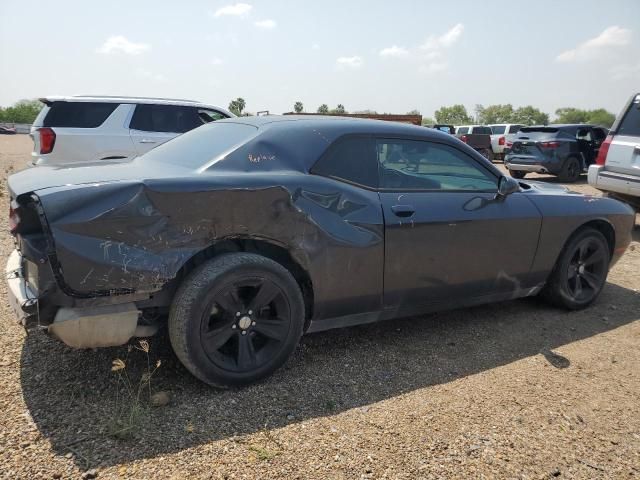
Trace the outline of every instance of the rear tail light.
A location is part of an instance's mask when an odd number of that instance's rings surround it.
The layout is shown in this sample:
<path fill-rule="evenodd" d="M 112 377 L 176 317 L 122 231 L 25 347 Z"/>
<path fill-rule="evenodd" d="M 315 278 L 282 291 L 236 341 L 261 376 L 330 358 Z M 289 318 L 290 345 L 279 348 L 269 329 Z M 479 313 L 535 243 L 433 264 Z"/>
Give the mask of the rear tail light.
<path fill-rule="evenodd" d="M 498 141 L 498 144 L 501 146 L 505 145 L 505 137 L 500 137 Z"/>
<path fill-rule="evenodd" d="M 613 140 L 613 135 L 608 135 L 604 141 L 600 146 L 596 160 L 595 164 L 601 165 L 605 165 L 608 151 Z"/>
<path fill-rule="evenodd" d="M 56 136 L 55 132 L 51 128 L 46 127 L 38 129 L 40 140 L 40 154 L 46 154 L 51 153 L 53 149 L 55 144 Z"/>
<path fill-rule="evenodd" d="M 469 142 L 468 141 L 468 136 L 466 135 L 462 135 L 459 139 L 465 143 Z"/>
<path fill-rule="evenodd" d="M 542 148 L 547 149 L 554 149 L 558 148 L 561 144 L 561 142 L 555 141 L 550 141 L 546 142 L 540 142 L 539 144 Z"/>
<path fill-rule="evenodd" d="M 17 211 L 19 207 L 14 199 L 10 204 L 9 219 L 9 225 L 10 233 L 13 234 L 17 233 L 18 228 L 20 223 L 20 218 Z"/>

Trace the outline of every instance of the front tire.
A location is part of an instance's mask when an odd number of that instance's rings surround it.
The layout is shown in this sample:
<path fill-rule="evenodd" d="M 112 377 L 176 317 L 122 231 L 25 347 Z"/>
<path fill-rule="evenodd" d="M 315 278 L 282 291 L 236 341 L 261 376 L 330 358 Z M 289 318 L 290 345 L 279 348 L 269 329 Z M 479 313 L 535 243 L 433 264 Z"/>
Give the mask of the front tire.
<path fill-rule="evenodd" d="M 592 228 L 584 228 L 571 238 L 561 253 L 542 293 L 544 297 L 554 305 L 572 310 L 582 309 L 593 303 L 600 293 L 606 281 L 610 259 L 610 250 L 606 239 L 600 232 Z"/>
<path fill-rule="evenodd" d="M 289 271 L 279 264 L 265 257 L 250 253 L 231 253 L 219 256 L 198 267 L 183 281 L 175 295 L 169 315 L 168 326 L 170 340 L 177 357 L 192 374 L 209 385 L 222 387 L 248 384 L 266 377 L 282 365 L 296 348 L 303 331 L 305 309 L 302 294 L 297 283 Z"/>

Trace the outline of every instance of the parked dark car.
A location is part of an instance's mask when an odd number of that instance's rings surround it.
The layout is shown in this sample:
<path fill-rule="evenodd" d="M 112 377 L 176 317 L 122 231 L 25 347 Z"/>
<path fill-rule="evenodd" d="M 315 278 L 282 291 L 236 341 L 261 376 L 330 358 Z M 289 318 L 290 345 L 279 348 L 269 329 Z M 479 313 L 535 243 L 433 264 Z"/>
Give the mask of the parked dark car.
<path fill-rule="evenodd" d="M 17 131 L 15 128 L 11 127 L 0 126 L 0 134 L 13 135 L 17 133 Z"/>
<path fill-rule="evenodd" d="M 458 126 L 455 130 L 455 134 L 460 140 L 468 145 L 490 161 L 493 161 L 493 153 L 491 143 L 491 139 L 492 131 L 491 127 L 482 125 L 469 125 L 465 126 Z"/>
<path fill-rule="evenodd" d="M 586 168 L 594 162 L 601 144 L 607 136 L 608 130 L 602 127 L 582 124 L 572 125 L 559 124 L 555 125 L 522 127 L 513 142 L 505 151 L 505 166 L 513 177 L 520 179 L 524 178 L 528 172 L 547 173 L 559 176 L 562 181 L 569 182 L 575 182 Z"/>
<path fill-rule="evenodd" d="M 266 376 L 282 364 L 295 349 L 301 334 L 427 312 L 542 294 L 556 305 L 571 309 L 584 308 L 596 299 L 612 266 L 630 243 L 634 215 L 629 207 L 613 199 L 589 197 L 567 191 L 565 187 L 518 181 L 504 175 L 479 154 L 448 134 L 420 127 L 381 121 L 315 117 L 273 116 L 222 120 L 195 129 L 126 164 L 31 168 L 8 177 L 11 202 L 10 223 L 17 245 L 7 264 L 10 301 L 26 327 L 36 324 L 71 346 L 84 348 L 124 344 L 132 337 L 150 335 L 167 320 L 170 339 L 177 356 L 196 377 L 212 385 L 246 384 Z"/>

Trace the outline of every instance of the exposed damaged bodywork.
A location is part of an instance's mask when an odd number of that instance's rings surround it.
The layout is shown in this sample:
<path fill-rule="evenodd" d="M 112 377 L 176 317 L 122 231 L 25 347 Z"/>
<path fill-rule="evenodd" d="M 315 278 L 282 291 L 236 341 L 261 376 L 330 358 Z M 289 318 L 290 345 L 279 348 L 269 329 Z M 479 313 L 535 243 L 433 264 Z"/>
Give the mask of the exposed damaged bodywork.
<path fill-rule="evenodd" d="M 20 275 L 37 284 L 38 322 L 65 340 L 86 331 L 86 341 L 65 341 L 76 346 L 101 346 L 95 327 L 113 312 L 122 335 L 105 336 L 104 344 L 117 344 L 144 330 L 145 318 L 167 310 L 182 279 L 201 262 L 225 252 L 257 252 L 284 265 L 297 281 L 304 295 L 306 327 L 312 331 L 449 307 L 535 294 L 545 282 L 569 236 L 589 221 L 610 235 L 612 261 L 616 260 L 630 241 L 630 211 L 614 200 L 591 198 L 529 183 L 506 201 L 492 192 L 423 192 L 419 199 L 414 192 L 391 192 L 313 174 L 313 166 L 335 142 L 346 135 L 423 139 L 454 146 L 479 162 L 484 162 L 475 152 L 441 132 L 383 122 L 287 118 L 269 119 L 226 120 L 196 129 L 128 164 L 31 169 L 9 177 L 9 186 L 17 215 L 23 217 L 16 231 L 20 255 Z M 423 210 L 408 218 L 391 213 L 407 203 Z M 215 130 L 240 125 L 216 143 Z M 499 180 L 500 173 L 487 162 L 483 167 Z M 67 320 L 68 329 L 56 324 Z M 78 320 L 87 311 L 85 324 Z"/>

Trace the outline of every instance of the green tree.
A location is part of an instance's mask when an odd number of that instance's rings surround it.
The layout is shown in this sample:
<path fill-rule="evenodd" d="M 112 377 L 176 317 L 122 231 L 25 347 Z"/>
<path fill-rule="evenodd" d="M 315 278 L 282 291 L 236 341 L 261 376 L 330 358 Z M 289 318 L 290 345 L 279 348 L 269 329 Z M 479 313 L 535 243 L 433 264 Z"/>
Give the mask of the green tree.
<path fill-rule="evenodd" d="M 558 123 L 586 123 L 600 125 L 609 128 L 613 123 L 615 119 L 615 115 L 602 108 L 593 110 L 585 110 L 568 107 L 557 109 L 555 113 L 557 117 L 555 121 Z"/>
<path fill-rule="evenodd" d="M 518 123 L 526 125 L 545 125 L 549 123 L 549 115 L 532 106 L 528 106 L 520 107 L 514 111 L 513 116 L 511 120 L 512 123 Z"/>
<path fill-rule="evenodd" d="M 557 117 L 555 121 L 557 123 L 566 123 L 570 124 L 575 123 L 588 123 L 588 111 L 570 107 L 564 107 L 556 110 L 555 113 Z"/>
<path fill-rule="evenodd" d="M 422 126 L 424 126 L 433 125 L 437 123 L 435 119 L 430 117 L 423 117 L 422 122 Z"/>
<path fill-rule="evenodd" d="M 21 100 L 17 102 L 12 106 L 4 109 L 0 108 L 0 121 L 12 123 L 25 123 L 29 124 L 33 122 L 44 105 L 39 100 L 34 99 L 32 100 Z"/>
<path fill-rule="evenodd" d="M 500 123 L 512 123 L 514 115 L 514 110 L 511 104 L 498 104 L 485 107 L 481 105 L 476 105 L 477 122 L 484 125 Z"/>
<path fill-rule="evenodd" d="M 317 109 L 317 113 L 323 114 L 327 114 L 329 113 L 329 109 L 327 104 L 323 104 Z"/>
<path fill-rule="evenodd" d="M 246 104 L 245 100 L 240 97 L 235 100 L 232 100 L 229 105 L 229 110 L 233 113 L 238 116 L 241 116 Z"/>
<path fill-rule="evenodd" d="M 304 109 L 303 103 L 299 101 L 296 101 L 294 105 L 294 111 L 297 113 L 302 113 Z"/>
<path fill-rule="evenodd" d="M 616 119 L 616 115 L 602 108 L 589 111 L 589 115 L 588 122 L 592 124 L 599 125 L 610 128 Z"/>
<path fill-rule="evenodd" d="M 414 109 L 408 112 L 407 111 L 407 115 L 421 115 L 421 112 L 419 110 L 415 109 Z"/>
<path fill-rule="evenodd" d="M 344 105 L 340 104 L 338 104 L 336 108 L 331 110 L 330 113 L 335 114 L 342 114 L 347 113 L 346 109 L 345 109 Z"/>
<path fill-rule="evenodd" d="M 458 104 L 448 107 L 444 106 L 434 112 L 437 123 L 459 125 L 472 123 L 472 120 L 468 114 L 465 105 Z"/>

